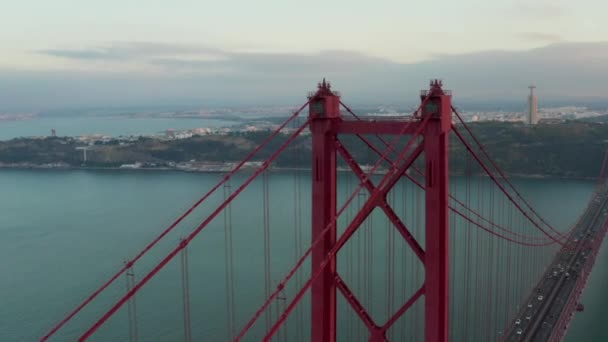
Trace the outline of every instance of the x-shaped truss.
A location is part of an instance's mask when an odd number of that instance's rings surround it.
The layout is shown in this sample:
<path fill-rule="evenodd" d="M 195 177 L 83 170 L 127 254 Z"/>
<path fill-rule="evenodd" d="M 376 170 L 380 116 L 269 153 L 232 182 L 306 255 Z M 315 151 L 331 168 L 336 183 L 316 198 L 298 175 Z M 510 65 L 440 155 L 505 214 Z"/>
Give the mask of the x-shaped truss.
<path fill-rule="evenodd" d="M 421 246 L 392 208 L 386 199 L 388 193 L 406 171 L 413 163 L 423 151 L 423 143 L 419 143 L 406 161 L 391 178 L 389 182 L 381 188 L 376 187 L 340 141 L 336 139 L 336 149 L 343 159 L 357 176 L 370 194 L 379 191 L 375 205 L 361 209 L 369 212 L 363 215 L 367 216 L 375 207 L 379 207 L 385 214 L 423 264 L 425 259 L 425 253 Z M 390 317 L 384 325 L 378 325 L 342 279 L 336 272 L 334 280 L 337 288 L 366 326 L 370 333 L 370 341 L 374 342 L 387 341 L 386 332 L 418 299 L 424 292 L 424 284 Z"/>

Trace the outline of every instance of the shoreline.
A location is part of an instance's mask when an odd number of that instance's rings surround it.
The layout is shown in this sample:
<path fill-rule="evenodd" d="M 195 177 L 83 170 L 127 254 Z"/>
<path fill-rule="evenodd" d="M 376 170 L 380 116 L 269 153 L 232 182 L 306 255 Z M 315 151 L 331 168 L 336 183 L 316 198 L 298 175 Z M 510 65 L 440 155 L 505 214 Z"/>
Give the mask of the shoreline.
<path fill-rule="evenodd" d="M 221 174 L 230 172 L 233 168 L 209 169 L 185 168 L 171 167 L 140 167 L 136 168 L 118 167 L 73 166 L 67 165 L 56 165 L 52 166 L 46 165 L 14 165 L 0 164 L 0 170 L 60 170 L 71 171 L 75 170 L 88 171 L 109 171 L 132 172 L 140 171 L 149 172 L 172 172 Z M 513 179 L 553 179 L 572 180 L 597 181 L 597 177 L 577 177 L 553 175 L 533 174 L 513 174 L 505 173 L 508 178 Z M 310 172 L 312 168 L 282 167 L 272 167 L 267 170 L 274 172 L 306 171 Z M 239 171 L 246 172 L 254 172 L 258 168 L 252 167 L 244 167 Z M 338 168 L 338 172 L 342 173 L 347 172 L 352 172 L 349 168 Z M 381 175 L 386 174 L 386 170 L 376 170 L 375 175 Z M 450 176 L 465 176 L 461 173 L 455 173 Z M 489 177 L 484 174 L 478 174 L 474 176 L 485 177 Z"/>

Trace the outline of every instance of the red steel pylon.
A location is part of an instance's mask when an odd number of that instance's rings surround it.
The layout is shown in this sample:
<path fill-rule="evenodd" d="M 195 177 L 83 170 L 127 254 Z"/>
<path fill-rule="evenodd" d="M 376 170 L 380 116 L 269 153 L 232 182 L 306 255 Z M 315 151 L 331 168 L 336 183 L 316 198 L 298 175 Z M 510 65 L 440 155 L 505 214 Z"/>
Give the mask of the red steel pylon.
<path fill-rule="evenodd" d="M 336 342 L 337 307 L 336 292 L 340 291 L 369 329 L 371 341 L 387 341 L 386 332 L 421 296 L 425 295 L 425 341 L 448 341 L 449 311 L 449 231 L 448 198 L 449 194 L 448 165 L 448 134 L 451 129 L 452 120 L 451 93 L 442 89 L 441 80 L 432 80 L 430 89 L 421 92 L 422 105 L 412 120 L 362 120 L 356 121 L 344 120 L 340 114 L 340 95 L 332 90 L 330 84 L 323 79 L 315 93 L 310 94 L 309 113 L 312 138 L 312 241 L 321 240 L 312 249 L 312 274 L 320 273 L 311 286 L 311 340 L 317 342 Z M 381 326 L 375 322 L 337 273 L 337 252 L 375 208 L 381 208 L 424 265 L 426 278 L 421 288 Z M 412 153 L 403 155 L 402 162 L 375 187 L 339 140 L 337 136 L 345 134 L 411 135 Z M 426 242 L 423 249 L 386 201 L 386 195 L 423 151 L 425 160 L 425 206 Z M 337 153 L 345 159 L 370 193 L 369 199 L 342 235 L 338 238 L 336 225 L 337 205 Z"/>

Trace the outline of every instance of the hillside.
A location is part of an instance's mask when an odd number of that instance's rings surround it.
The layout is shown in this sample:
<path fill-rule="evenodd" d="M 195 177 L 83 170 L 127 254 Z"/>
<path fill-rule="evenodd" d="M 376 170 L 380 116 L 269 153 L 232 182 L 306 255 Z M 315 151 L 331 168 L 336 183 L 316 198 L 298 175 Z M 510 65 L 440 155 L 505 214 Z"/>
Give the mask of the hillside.
<path fill-rule="evenodd" d="M 598 174 L 608 142 L 608 125 L 580 122 L 568 122 L 563 124 L 528 126 L 521 124 L 487 122 L 469 124 L 473 131 L 499 165 L 509 174 L 528 175 L 541 175 L 565 177 L 594 177 Z M 139 162 L 149 167 L 170 167 L 176 163 L 186 163 L 192 161 L 222 163 L 240 161 L 256 146 L 262 142 L 269 132 L 235 133 L 229 135 L 208 135 L 179 140 L 166 140 L 143 138 L 128 142 L 110 141 L 88 146 L 86 167 L 112 167 Z M 83 151 L 75 149 L 86 145 L 70 137 L 50 137 L 45 139 L 16 139 L 0 142 L 0 166 L 34 165 L 61 163 L 68 166 L 83 166 Z M 295 142 L 276 162 L 277 167 L 310 167 L 310 136 L 298 137 Z M 353 137 L 340 137 L 345 145 L 349 146 L 356 160 L 363 164 L 373 164 L 378 157 Z M 455 173 L 464 173 L 467 160 L 464 148 L 452 136 L 451 149 L 451 170 Z M 257 160 L 262 160 L 269 156 L 288 136 L 280 135 L 265 149 L 261 151 Z"/>
<path fill-rule="evenodd" d="M 568 122 L 563 124 L 527 126 L 522 124 L 498 123 L 481 123 L 469 125 L 494 159 L 507 173 L 514 174 L 537 175 L 548 175 L 566 177 L 595 177 L 599 172 L 605 152 L 608 147 L 608 125 L 575 122 Z M 462 156 L 464 152 L 458 148 L 454 152 L 453 163 L 462 169 Z"/>
<path fill-rule="evenodd" d="M 604 124 L 608 123 L 608 115 L 601 115 L 599 116 L 589 117 L 580 119 L 581 122 L 592 123 L 604 123 Z"/>

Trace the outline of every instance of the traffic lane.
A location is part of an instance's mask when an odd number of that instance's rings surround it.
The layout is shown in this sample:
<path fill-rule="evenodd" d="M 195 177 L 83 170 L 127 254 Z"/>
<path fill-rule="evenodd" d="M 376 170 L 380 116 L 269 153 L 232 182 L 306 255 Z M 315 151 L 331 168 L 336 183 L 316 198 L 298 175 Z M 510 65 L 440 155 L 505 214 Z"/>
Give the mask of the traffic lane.
<path fill-rule="evenodd" d="M 509 340 L 519 340 L 535 321 L 542 319 L 541 327 L 543 332 L 551 331 L 557 321 L 558 316 L 564 308 L 567 299 L 572 290 L 572 286 L 567 286 L 563 289 L 559 289 L 555 300 L 559 305 L 554 305 L 551 303 L 544 304 L 549 306 L 548 313 L 541 317 L 535 317 L 539 311 L 538 309 L 529 311 L 530 307 L 523 312 L 523 317 L 518 318 L 520 322 L 511 334 Z M 541 292 L 548 293 L 554 287 L 557 280 L 562 277 L 566 278 L 565 283 L 575 284 L 575 276 L 569 274 L 573 264 L 576 260 L 581 258 L 580 248 L 575 248 L 580 252 L 576 253 L 570 250 L 562 250 L 554 260 L 552 267 L 548 269 L 545 277 L 540 286 Z M 596 215 L 584 215 L 595 219 L 589 219 L 583 220 L 586 224 L 575 230 L 572 235 L 578 233 L 578 236 L 588 230 L 598 218 Z M 555 322 L 546 322 L 547 315 L 554 316 Z M 569 266 L 564 267 L 558 260 Z M 577 241 L 578 246 L 582 244 L 582 241 Z M 539 333 L 531 332 L 532 334 L 536 335 Z M 527 303 L 530 304 L 530 299 Z"/>
<path fill-rule="evenodd" d="M 577 248 L 573 259 L 569 264 L 567 270 L 562 274 L 563 280 L 556 296 L 555 303 L 551 303 L 548 314 L 542 317 L 543 321 L 537 331 L 533 333 L 534 340 L 546 340 L 550 338 L 556 324 L 559 323 L 559 318 L 565 309 L 569 298 L 575 292 L 576 281 L 581 274 L 582 267 L 587 259 L 591 249 Z M 605 224 L 605 215 L 596 215 L 594 219 L 583 232 L 579 233 L 578 237 L 586 236 L 586 239 L 576 239 L 578 247 L 587 242 L 592 240 L 596 237 L 591 232 L 596 231 Z M 603 213 L 607 213 L 606 208 L 599 208 Z M 572 255 L 573 250 L 568 254 Z M 604 202 L 604 207 L 607 205 Z"/>

